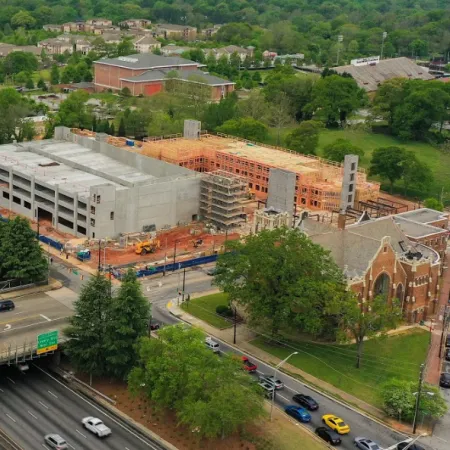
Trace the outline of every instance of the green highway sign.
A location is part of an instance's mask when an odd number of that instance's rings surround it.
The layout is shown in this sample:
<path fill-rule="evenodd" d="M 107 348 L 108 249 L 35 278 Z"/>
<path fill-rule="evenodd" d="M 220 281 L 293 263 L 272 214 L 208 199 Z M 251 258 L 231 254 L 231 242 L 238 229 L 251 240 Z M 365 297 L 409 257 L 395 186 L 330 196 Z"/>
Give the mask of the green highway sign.
<path fill-rule="evenodd" d="M 37 355 L 52 351 L 56 350 L 58 347 L 58 330 L 38 335 L 37 340 Z"/>

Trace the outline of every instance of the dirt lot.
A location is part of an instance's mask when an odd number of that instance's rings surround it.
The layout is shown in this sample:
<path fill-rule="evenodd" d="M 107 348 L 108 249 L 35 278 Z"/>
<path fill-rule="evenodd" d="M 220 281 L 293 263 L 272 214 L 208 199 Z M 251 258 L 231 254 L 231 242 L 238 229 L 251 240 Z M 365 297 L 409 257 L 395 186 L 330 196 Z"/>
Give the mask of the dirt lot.
<path fill-rule="evenodd" d="M 177 425 L 177 420 L 174 414 L 163 412 L 155 412 L 147 400 L 134 399 L 129 394 L 125 383 L 105 380 L 94 380 L 92 384 L 94 388 L 116 401 L 116 407 L 124 413 L 156 433 L 164 439 L 174 445 L 180 450 L 298 450 L 298 442 L 302 442 L 302 450 L 324 450 L 326 447 L 312 437 L 299 425 L 286 418 L 282 412 L 275 410 L 273 423 L 265 420 L 244 430 L 240 435 L 231 436 L 225 439 L 205 439 L 199 440 L 193 432 L 186 427 Z M 86 382 L 90 381 L 88 377 L 78 374 L 76 376 Z"/>

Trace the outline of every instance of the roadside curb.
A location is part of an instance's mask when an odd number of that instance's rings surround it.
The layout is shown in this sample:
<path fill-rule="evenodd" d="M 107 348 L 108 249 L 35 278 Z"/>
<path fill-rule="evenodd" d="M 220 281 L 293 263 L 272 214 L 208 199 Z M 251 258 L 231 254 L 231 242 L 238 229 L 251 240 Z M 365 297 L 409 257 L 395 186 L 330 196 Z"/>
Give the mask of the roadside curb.
<path fill-rule="evenodd" d="M 168 450 L 178 450 L 177 448 L 143 425 L 134 420 L 114 406 L 110 402 L 114 403 L 116 402 L 100 392 L 89 386 L 85 383 L 73 376 L 67 377 L 59 373 L 62 369 L 51 369 L 52 373 L 57 376 L 66 384 L 70 385 L 94 402 L 101 406 L 117 419 L 123 422 L 135 432 L 145 438 L 148 438 L 154 441 L 163 449 Z"/>
<path fill-rule="evenodd" d="M 368 413 L 353 406 L 325 391 L 320 390 L 313 385 L 307 383 L 303 380 L 296 378 L 282 368 L 282 367 L 278 370 L 293 380 L 302 384 L 309 389 L 337 403 L 343 407 L 375 422 L 393 432 L 405 437 L 410 437 L 410 436 L 401 431 L 397 430 L 378 418 Z M 252 357 L 253 359 L 262 361 L 266 364 L 272 365 L 272 363 L 254 355 L 246 350 L 242 349 L 231 343 L 227 339 L 220 338 L 212 333 L 207 333 L 220 341 L 224 341 L 229 346 L 239 353 L 244 353 Z M 167 308 L 172 315 L 188 325 L 197 327 L 203 329 L 203 328 L 198 325 L 194 325 L 184 319 L 179 315 Z"/>
<path fill-rule="evenodd" d="M 39 286 L 8 292 L 4 294 L 0 294 L 0 299 L 12 299 L 34 294 L 43 293 L 53 290 L 56 290 L 62 288 L 62 283 L 56 279 L 50 278 L 49 283 L 41 286 Z"/>

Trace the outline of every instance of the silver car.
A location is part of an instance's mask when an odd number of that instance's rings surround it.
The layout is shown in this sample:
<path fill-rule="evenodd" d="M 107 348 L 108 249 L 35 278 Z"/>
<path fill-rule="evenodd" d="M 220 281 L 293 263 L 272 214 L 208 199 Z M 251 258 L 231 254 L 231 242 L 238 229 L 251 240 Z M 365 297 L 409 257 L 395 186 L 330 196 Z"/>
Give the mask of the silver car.
<path fill-rule="evenodd" d="M 67 443 L 60 435 L 56 434 L 49 434 L 44 437 L 44 439 L 46 444 L 52 448 L 58 450 L 66 450 L 69 448 Z"/>
<path fill-rule="evenodd" d="M 370 439 L 363 437 L 357 437 L 354 439 L 354 443 L 357 448 L 361 450 L 382 450 L 382 448 L 376 443 Z"/>
<path fill-rule="evenodd" d="M 276 380 L 274 376 L 265 375 L 261 375 L 263 376 L 260 376 L 260 381 L 265 382 L 272 384 L 275 388 L 276 390 L 280 390 L 284 388 L 284 384 L 281 380 L 277 379 Z"/>

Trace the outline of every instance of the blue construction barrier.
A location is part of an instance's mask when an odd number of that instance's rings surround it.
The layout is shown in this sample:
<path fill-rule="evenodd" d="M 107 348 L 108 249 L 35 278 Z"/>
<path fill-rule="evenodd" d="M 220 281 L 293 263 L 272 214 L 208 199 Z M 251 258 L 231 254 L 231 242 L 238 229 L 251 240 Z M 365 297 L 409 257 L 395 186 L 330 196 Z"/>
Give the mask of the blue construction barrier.
<path fill-rule="evenodd" d="M 146 269 L 138 270 L 136 274 L 138 278 L 157 274 L 162 273 L 165 271 L 168 272 L 185 268 L 213 262 L 217 260 L 218 255 L 211 255 L 178 262 L 169 264 L 156 266 Z M 118 271 L 113 269 L 112 273 L 115 278 L 120 279 L 123 275 Z"/>

